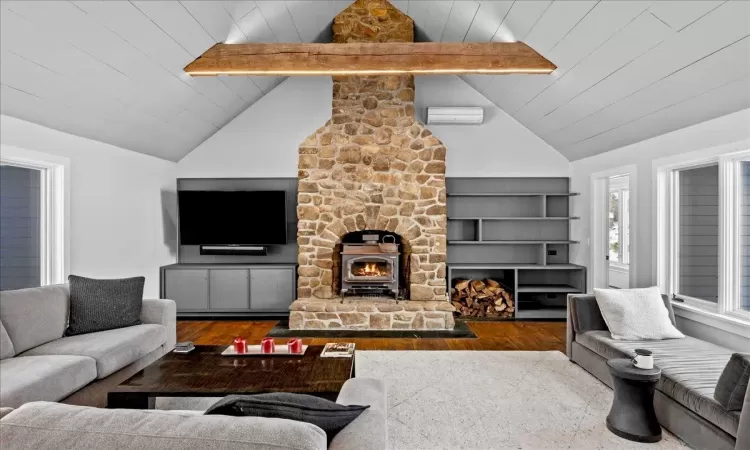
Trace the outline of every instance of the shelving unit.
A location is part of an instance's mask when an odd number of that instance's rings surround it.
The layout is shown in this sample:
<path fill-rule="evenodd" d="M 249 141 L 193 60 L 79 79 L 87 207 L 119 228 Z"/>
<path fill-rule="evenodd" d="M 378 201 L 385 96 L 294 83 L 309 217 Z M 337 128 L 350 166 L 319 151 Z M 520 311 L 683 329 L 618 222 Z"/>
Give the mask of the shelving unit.
<path fill-rule="evenodd" d="M 569 285 L 519 285 L 517 291 L 519 293 L 581 293 L 580 289 Z"/>
<path fill-rule="evenodd" d="M 447 196 L 454 197 L 522 197 L 529 196 L 533 197 L 540 196 L 575 196 L 580 194 L 574 193 L 565 192 L 567 193 L 553 192 L 511 192 L 503 193 L 499 192 L 495 193 L 482 192 L 478 193 L 472 193 L 457 192 L 453 193 L 448 193 Z"/>
<path fill-rule="evenodd" d="M 572 220 L 581 219 L 578 217 L 516 217 L 509 216 L 505 217 L 448 217 L 449 220 L 476 220 L 497 221 L 502 220 L 517 221 L 528 220 L 535 221 L 558 220 Z"/>
<path fill-rule="evenodd" d="M 570 222 L 579 218 L 570 215 L 570 199 L 578 194 L 569 191 L 569 178 L 449 178 L 447 182 L 448 216 L 448 277 L 450 286 L 455 278 L 492 278 L 513 288 L 516 305 L 515 319 L 564 319 L 566 314 L 566 294 L 585 291 L 585 268 L 569 263 L 569 247 L 579 243 L 570 239 Z"/>
<path fill-rule="evenodd" d="M 580 243 L 577 241 L 564 240 L 556 241 L 530 240 L 488 240 L 474 241 L 468 240 L 470 241 L 448 241 L 448 244 L 465 245 L 499 245 L 522 244 L 569 244 Z"/>

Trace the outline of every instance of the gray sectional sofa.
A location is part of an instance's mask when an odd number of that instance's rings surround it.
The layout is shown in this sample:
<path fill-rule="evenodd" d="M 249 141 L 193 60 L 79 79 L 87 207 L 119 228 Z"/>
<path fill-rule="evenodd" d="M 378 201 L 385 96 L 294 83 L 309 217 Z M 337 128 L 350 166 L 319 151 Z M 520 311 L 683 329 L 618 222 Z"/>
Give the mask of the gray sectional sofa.
<path fill-rule="evenodd" d="M 100 406 L 105 406 L 107 387 L 118 384 L 174 347 L 176 338 L 176 306 L 172 300 L 144 300 L 141 315 L 142 325 L 68 337 L 64 337 L 68 319 L 70 297 L 67 285 L 54 285 L 35 288 L 0 292 L 0 407 L 18 407 L 27 402 L 40 401 L 62 401 Z"/>
<path fill-rule="evenodd" d="M 38 449 L 61 449 L 98 450 L 107 448 L 127 450 L 146 449 L 181 450 L 198 449 L 231 450 L 236 449 L 259 450 L 279 449 L 298 450 L 384 450 L 387 445 L 386 395 L 384 383 L 380 380 L 354 377 L 344 384 L 337 400 L 341 404 L 371 405 L 361 415 L 335 436 L 328 447 L 325 433 L 315 425 L 282 419 L 213 415 L 205 416 L 199 411 L 178 411 L 103 409 L 42 402 L 29 403 L 15 410 L 0 410 L 0 432 L 3 450 Z"/>
<path fill-rule="evenodd" d="M 594 296 L 590 295 L 569 295 L 568 300 L 567 353 L 570 359 L 611 387 L 611 379 L 606 363 L 608 359 L 633 357 L 635 348 L 645 348 L 654 351 L 655 364 L 661 368 L 662 376 L 658 383 L 654 401 L 657 416 L 661 425 L 695 448 L 716 450 L 725 449 L 750 450 L 750 391 L 746 394 L 742 411 L 728 411 L 714 400 L 713 394 L 720 376 L 734 351 L 692 337 L 658 341 L 632 341 L 612 339 Z M 674 314 L 669 301 L 665 296 L 664 301 L 674 325 Z"/>

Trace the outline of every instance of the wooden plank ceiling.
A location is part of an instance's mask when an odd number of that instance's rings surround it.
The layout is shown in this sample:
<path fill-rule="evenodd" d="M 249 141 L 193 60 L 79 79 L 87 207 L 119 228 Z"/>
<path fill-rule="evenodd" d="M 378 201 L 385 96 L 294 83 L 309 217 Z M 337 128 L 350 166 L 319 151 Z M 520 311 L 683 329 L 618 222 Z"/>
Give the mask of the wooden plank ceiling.
<path fill-rule="evenodd" d="M 392 1 L 415 21 L 418 40 L 437 42 L 525 42 L 558 67 L 551 75 L 465 75 L 464 80 L 572 161 L 750 107 L 750 2 L 739 0 L 662 0 L 652 1 L 584 0 L 432 1 Z M 252 42 L 329 42 L 332 17 L 349 5 L 349 1 L 63 1 L 0 1 L 0 110 L 4 114 L 173 161 L 178 160 L 281 82 L 282 77 L 188 77 L 182 69 L 214 44 Z"/>

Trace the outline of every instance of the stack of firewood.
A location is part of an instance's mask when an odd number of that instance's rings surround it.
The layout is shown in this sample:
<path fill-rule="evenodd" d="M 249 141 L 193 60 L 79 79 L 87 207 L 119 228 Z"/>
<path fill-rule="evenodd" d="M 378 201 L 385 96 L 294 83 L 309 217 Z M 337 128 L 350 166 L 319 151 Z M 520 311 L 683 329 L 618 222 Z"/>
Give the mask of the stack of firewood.
<path fill-rule="evenodd" d="M 472 317 L 505 318 L 514 317 L 514 301 L 511 291 L 495 280 L 489 279 L 482 280 L 476 279 L 472 280 L 458 279 L 451 290 L 451 300 L 457 311 L 461 316 Z"/>

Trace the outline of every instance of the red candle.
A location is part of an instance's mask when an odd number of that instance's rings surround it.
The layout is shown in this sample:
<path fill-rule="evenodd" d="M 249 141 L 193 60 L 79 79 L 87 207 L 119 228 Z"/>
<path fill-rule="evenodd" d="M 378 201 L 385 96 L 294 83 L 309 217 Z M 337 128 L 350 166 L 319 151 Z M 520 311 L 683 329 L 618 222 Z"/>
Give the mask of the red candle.
<path fill-rule="evenodd" d="M 243 354 L 247 352 L 247 342 L 245 338 L 240 337 L 236 337 L 233 342 L 234 348 L 236 353 L 241 354 Z"/>
<path fill-rule="evenodd" d="M 288 341 L 288 349 L 289 353 L 296 354 L 302 353 L 302 340 L 298 338 L 293 338 Z"/>
<path fill-rule="evenodd" d="M 275 351 L 275 346 L 274 339 L 270 337 L 265 337 L 261 342 L 261 353 L 274 353 Z"/>

